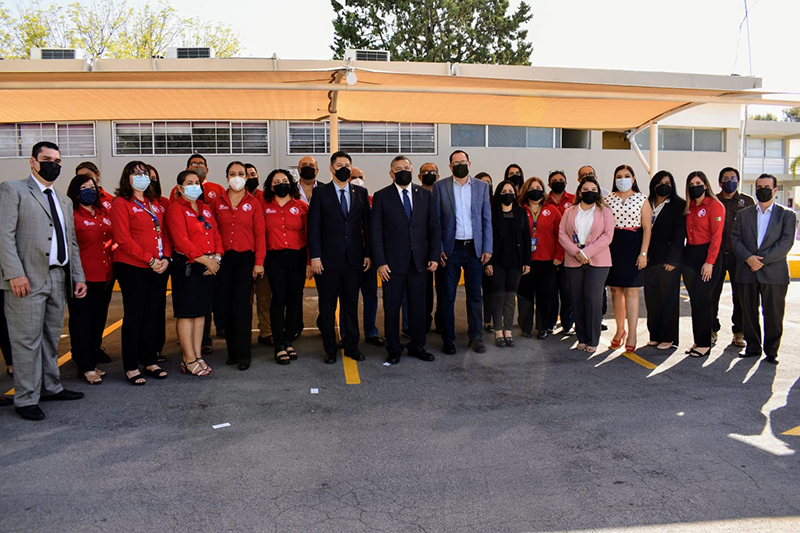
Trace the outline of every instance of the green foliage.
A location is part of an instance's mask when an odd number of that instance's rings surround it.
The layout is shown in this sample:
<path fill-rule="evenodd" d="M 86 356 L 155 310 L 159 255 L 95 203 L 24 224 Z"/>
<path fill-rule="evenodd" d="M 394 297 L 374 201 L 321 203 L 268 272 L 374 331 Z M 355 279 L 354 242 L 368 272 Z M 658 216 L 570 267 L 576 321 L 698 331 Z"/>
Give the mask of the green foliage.
<path fill-rule="evenodd" d="M 185 20 L 182 34 L 184 46 L 199 47 L 212 47 L 215 52 L 215 56 L 224 58 L 228 57 L 232 57 L 239 53 L 242 47 L 241 42 L 236 32 L 228 26 L 220 24 L 215 24 L 195 18 Z"/>
<path fill-rule="evenodd" d="M 531 20 L 530 6 L 523 0 L 515 12 L 508 16 L 509 0 L 347 0 L 346 6 L 343 1 L 330 0 L 336 16 L 333 22 L 335 33 L 332 49 L 334 58 L 342 59 L 347 48 L 389 50 L 392 60 L 411 61 L 529 65 L 533 45 L 526 41 L 528 32 L 521 26 Z"/>
<path fill-rule="evenodd" d="M 792 107 L 794 108 L 785 109 L 783 112 L 784 116 L 784 120 L 792 122 L 800 122 L 800 107 Z"/>
<path fill-rule="evenodd" d="M 750 120 L 765 121 L 778 121 L 778 118 L 773 114 L 769 112 L 765 115 L 759 114 L 754 115 L 750 115 L 749 118 Z"/>
<path fill-rule="evenodd" d="M 71 45 L 84 51 L 90 58 L 98 58 L 104 55 L 108 46 L 116 40 L 118 35 L 125 27 L 134 12 L 133 8 L 129 8 L 124 0 L 95 0 L 91 5 L 87 6 L 77 3 L 70 4 L 67 9 L 71 24 L 74 29 L 72 36 Z"/>
<path fill-rule="evenodd" d="M 160 3 L 154 6 L 146 4 L 139 10 L 135 10 L 130 19 L 130 23 L 125 26 L 117 39 L 108 46 L 108 56 L 114 58 L 149 58 L 155 56 L 165 56 L 167 48 L 180 41 L 183 29 L 183 22 L 175 9 L 167 4 Z"/>

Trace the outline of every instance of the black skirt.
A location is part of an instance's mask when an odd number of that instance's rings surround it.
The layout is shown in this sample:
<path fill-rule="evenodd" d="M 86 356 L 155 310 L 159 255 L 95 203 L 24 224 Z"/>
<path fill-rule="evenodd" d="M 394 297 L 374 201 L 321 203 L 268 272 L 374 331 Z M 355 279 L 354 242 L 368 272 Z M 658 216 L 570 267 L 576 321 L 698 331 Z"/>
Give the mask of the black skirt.
<path fill-rule="evenodd" d="M 173 309 L 175 318 L 195 318 L 204 317 L 211 308 L 216 280 L 216 276 L 211 275 L 205 276 L 206 267 L 198 263 L 188 263 L 186 257 L 181 254 L 175 253 L 171 267 L 172 293 Z"/>
<path fill-rule="evenodd" d="M 615 228 L 612 242 L 609 247 L 612 259 L 612 264 L 606 282 L 606 286 L 617 287 L 642 287 L 644 283 L 644 270 L 639 270 L 637 266 L 637 260 L 641 250 L 643 235 L 642 227 L 635 230 Z"/>

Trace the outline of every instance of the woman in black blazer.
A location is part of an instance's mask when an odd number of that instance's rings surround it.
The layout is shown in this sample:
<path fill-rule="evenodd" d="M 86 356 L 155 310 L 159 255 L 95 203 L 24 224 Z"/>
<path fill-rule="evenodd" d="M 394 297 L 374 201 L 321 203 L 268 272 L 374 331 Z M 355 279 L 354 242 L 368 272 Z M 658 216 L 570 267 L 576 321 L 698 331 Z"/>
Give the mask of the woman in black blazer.
<path fill-rule="evenodd" d="M 673 175 L 669 172 L 661 170 L 650 181 L 648 200 L 653 210 L 651 239 L 648 250 L 648 265 L 645 270 L 644 293 L 647 312 L 647 325 L 650 336 L 649 346 L 655 346 L 661 350 L 668 350 L 678 343 L 681 268 L 680 267 L 685 238 L 684 199 L 678 196 Z"/>
<path fill-rule="evenodd" d="M 507 346 L 513 347 L 512 327 L 514 321 L 515 299 L 521 276 L 529 273 L 531 256 L 530 249 L 531 242 L 530 229 L 526 213 L 518 203 L 516 190 L 512 181 L 505 180 L 499 184 L 495 191 L 492 205 L 493 251 L 491 259 L 484 267 L 484 271 L 489 280 L 489 290 L 490 308 L 495 328 L 496 346 L 501 347 Z"/>

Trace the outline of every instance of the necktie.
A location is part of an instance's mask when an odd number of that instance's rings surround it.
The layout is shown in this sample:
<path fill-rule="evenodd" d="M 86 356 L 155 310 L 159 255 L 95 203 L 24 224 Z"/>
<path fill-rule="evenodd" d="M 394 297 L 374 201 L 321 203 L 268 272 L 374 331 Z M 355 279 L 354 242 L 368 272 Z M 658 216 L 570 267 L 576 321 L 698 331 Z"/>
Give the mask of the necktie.
<path fill-rule="evenodd" d="M 348 213 L 348 207 L 347 200 L 345 195 L 345 191 L 344 189 L 340 189 L 340 201 L 342 209 L 342 211 L 345 217 L 347 217 Z"/>
<path fill-rule="evenodd" d="M 50 210 L 53 221 L 57 240 L 58 238 L 57 247 L 57 261 L 62 264 L 66 261 L 66 249 L 63 230 L 51 189 L 45 189 L 44 192 L 48 198 L 49 202 Z"/>
<path fill-rule="evenodd" d="M 408 219 L 410 220 L 412 215 L 412 208 L 409 196 L 408 195 L 408 190 L 404 188 L 403 193 L 403 203 L 406 214 Z"/>

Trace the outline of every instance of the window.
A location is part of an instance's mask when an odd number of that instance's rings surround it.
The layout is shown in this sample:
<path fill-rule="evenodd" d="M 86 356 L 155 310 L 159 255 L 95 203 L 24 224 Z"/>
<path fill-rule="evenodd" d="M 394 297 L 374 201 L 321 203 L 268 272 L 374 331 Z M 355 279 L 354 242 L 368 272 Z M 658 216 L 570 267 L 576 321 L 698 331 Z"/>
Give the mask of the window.
<path fill-rule="evenodd" d="M 119 123 L 115 123 L 115 155 L 155 155 L 200 153 L 228 155 L 241 154 L 269 154 L 269 122 L 187 121 L 169 122 Z"/>
<path fill-rule="evenodd" d="M 339 149 L 354 154 L 429 154 L 436 153 L 436 128 L 435 124 L 409 123 L 359 122 L 340 122 L 339 127 Z M 330 149 L 329 135 L 330 137 L 329 122 L 288 122 L 289 154 L 328 153 Z"/>
<path fill-rule="evenodd" d="M 589 148 L 590 134 L 589 130 L 578 130 L 549 128 L 452 124 L 451 129 L 451 147 L 530 148 Z"/>
<path fill-rule="evenodd" d="M 13 123 L 11 124 L 0 124 L 0 157 L 30 157 L 33 145 L 41 141 L 50 141 L 55 143 L 59 146 L 62 157 L 92 157 L 96 156 L 94 123 Z"/>
<path fill-rule="evenodd" d="M 658 135 L 659 150 L 674 151 L 692 151 L 725 152 L 725 129 L 719 129 L 663 128 L 659 128 Z M 650 137 L 648 127 L 636 136 L 636 142 L 641 150 L 650 150 Z"/>
<path fill-rule="evenodd" d="M 778 139 L 760 138 L 748 137 L 746 143 L 746 157 L 767 158 L 783 158 L 783 139 Z"/>
<path fill-rule="evenodd" d="M 475 125 L 453 124 L 451 127 L 451 147 L 486 147 L 486 126 L 480 125 Z"/>

